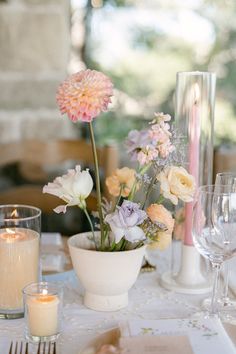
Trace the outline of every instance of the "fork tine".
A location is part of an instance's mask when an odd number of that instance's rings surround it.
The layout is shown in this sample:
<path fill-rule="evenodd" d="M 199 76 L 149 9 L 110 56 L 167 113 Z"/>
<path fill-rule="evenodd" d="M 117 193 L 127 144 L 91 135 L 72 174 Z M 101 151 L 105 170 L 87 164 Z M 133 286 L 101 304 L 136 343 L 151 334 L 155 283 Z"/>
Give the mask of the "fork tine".
<path fill-rule="evenodd" d="M 41 344 L 41 342 L 39 342 L 38 347 L 37 354 L 40 354 Z"/>
<path fill-rule="evenodd" d="M 26 344 L 25 350 L 25 354 L 28 354 L 28 341 Z"/>
<path fill-rule="evenodd" d="M 11 342 L 10 349 L 9 350 L 9 354 L 12 354 L 13 346 L 13 342 Z"/>
<path fill-rule="evenodd" d="M 56 354 L 56 342 L 49 342 L 48 351 L 48 353 L 46 354 L 52 354 L 50 353 L 55 354 Z"/>
<path fill-rule="evenodd" d="M 54 342 L 53 345 L 54 345 L 53 348 L 53 354 L 56 354 L 56 342 Z"/>
<path fill-rule="evenodd" d="M 18 346 L 18 342 L 16 342 L 15 349 L 15 354 L 17 354 Z"/>
<path fill-rule="evenodd" d="M 37 354 L 43 353 L 41 354 L 51 354 L 52 351 L 52 354 L 57 354 L 56 349 L 56 342 L 49 342 L 48 346 L 46 342 L 39 342 L 37 352 Z M 26 349 L 25 354 L 29 354 L 28 351 L 28 342 L 26 345 Z M 12 354 L 10 351 L 9 354 Z M 15 354 L 17 354 L 16 352 Z M 23 352 L 22 354 L 24 354 Z"/>
<path fill-rule="evenodd" d="M 20 345 L 16 340 L 15 345 L 15 350 L 13 350 L 14 342 L 12 341 L 10 346 L 9 353 L 10 354 L 18 354 L 18 346 L 20 346 L 19 349 L 19 354 L 29 354 L 29 351 L 28 342 L 26 342 L 25 349 L 26 350 L 23 350 L 24 346 L 24 342 L 22 341 L 21 340 Z M 37 354 L 40 353 L 39 351 Z"/>

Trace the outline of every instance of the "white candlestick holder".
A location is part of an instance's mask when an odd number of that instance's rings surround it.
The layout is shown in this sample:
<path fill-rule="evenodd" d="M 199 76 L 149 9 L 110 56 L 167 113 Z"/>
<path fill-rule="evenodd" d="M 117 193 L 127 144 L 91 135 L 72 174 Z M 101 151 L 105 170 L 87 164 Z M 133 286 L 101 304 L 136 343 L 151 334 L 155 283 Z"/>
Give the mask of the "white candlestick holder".
<path fill-rule="evenodd" d="M 203 270 L 202 259 L 199 253 L 194 246 L 190 246 L 182 245 L 182 252 L 180 268 L 178 273 L 173 273 L 172 271 L 164 273 L 161 278 L 161 285 L 168 290 L 175 291 L 179 293 L 190 294 L 202 294 L 210 292 L 212 289 L 211 280 L 205 275 Z"/>

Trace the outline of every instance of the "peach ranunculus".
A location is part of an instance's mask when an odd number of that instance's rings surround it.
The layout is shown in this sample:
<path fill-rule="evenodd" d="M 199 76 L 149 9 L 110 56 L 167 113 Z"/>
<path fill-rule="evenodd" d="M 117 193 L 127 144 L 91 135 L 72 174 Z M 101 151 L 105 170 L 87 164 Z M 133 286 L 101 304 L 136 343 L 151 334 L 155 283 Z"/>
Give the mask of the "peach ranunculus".
<path fill-rule="evenodd" d="M 147 209 L 146 211 L 149 217 L 153 223 L 158 223 L 163 224 L 166 228 L 167 230 L 162 231 L 158 231 L 156 237 L 155 236 L 156 241 L 151 242 L 148 246 L 149 248 L 154 249 L 164 250 L 166 248 L 170 245 L 172 238 L 172 234 L 174 226 L 174 219 L 173 219 L 171 214 L 163 205 L 159 204 L 151 204 Z"/>
<path fill-rule="evenodd" d="M 146 209 L 147 214 L 153 223 L 157 222 L 165 225 L 167 229 L 168 233 L 172 233 L 174 225 L 174 219 L 173 219 L 171 214 L 163 205 L 159 204 L 152 204 Z"/>
<path fill-rule="evenodd" d="M 179 199 L 185 202 L 190 202 L 193 200 L 195 189 L 195 184 L 194 177 L 187 172 L 183 167 L 171 166 L 166 168 L 161 172 L 157 175 L 157 179 L 160 183 L 160 191 L 163 196 L 171 201 L 174 205 L 178 205 L 178 199 Z"/>
<path fill-rule="evenodd" d="M 117 197 L 121 194 L 122 197 L 126 197 L 129 195 L 136 180 L 135 173 L 136 173 L 134 169 L 131 169 L 127 167 L 123 167 L 123 168 L 115 170 L 114 174 L 106 178 L 106 185 L 110 194 L 113 196 Z"/>

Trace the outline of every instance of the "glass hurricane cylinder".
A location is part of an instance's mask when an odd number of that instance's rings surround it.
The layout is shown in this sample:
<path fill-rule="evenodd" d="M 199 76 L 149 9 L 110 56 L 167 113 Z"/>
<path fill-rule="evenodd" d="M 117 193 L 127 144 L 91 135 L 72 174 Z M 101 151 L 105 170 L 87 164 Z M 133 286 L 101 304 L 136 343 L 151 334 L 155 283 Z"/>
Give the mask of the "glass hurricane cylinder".
<path fill-rule="evenodd" d="M 41 224 L 41 213 L 40 209 L 31 206 L 19 205 L 1 205 L 0 208 L 0 318 L 16 318 L 23 317 L 24 312 L 23 307 L 22 289 L 28 284 L 33 282 L 37 282 L 39 278 L 39 243 Z"/>
<path fill-rule="evenodd" d="M 189 173 L 194 176 L 196 185 L 196 191 L 199 186 L 212 183 L 213 159 L 213 140 L 214 118 L 215 90 L 216 78 L 215 73 L 195 71 L 197 72 L 181 72 L 177 73 L 175 100 L 175 117 L 176 127 L 178 131 L 182 136 L 185 143 L 184 154 L 185 152 L 185 166 Z M 163 286 L 169 289 L 184 293 L 204 293 L 210 290 L 209 280 L 205 276 L 203 270 L 201 257 L 193 246 L 192 233 L 193 207 L 193 202 L 187 203 L 183 206 L 183 210 L 182 241 L 182 249 L 179 269 L 177 273 L 170 272 L 163 275 L 162 282 Z"/>

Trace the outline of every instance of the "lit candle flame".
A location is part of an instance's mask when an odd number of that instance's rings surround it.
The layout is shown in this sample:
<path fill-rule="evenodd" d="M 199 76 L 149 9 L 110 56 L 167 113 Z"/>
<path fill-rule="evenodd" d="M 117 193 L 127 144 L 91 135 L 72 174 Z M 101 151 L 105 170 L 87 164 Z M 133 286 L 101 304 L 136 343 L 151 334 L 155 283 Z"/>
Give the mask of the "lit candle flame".
<path fill-rule="evenodd" d="M 18 240 L 24 239 L 25 235 L 24 234 L 20 232 L 16 232 L 15 230 L 10 228 L 6 228 L 6 232 L 2 234 L 0 234 L 0 237 L 6 241 L 7 243 L 11 243 Z"/>
<path fill-rule="evenodd" d="M 58 301 L 58 297 L 55 295 L 51 295 L 48 291 L 48 289 L 42 289 L 41 291 L 40 289 L 40 294 L 35 299 L 35 301 L 42 304 L 46 304 L 51 303 L 56 301 L 57 303 Z"/>
<path fill-rule="evenodd" d="M 15 234 L 15 231 L 14 230 L 10 228 L 6 228 L 6 232 L 9 234 Z"/>
<path fill-rule="evenodd" d="M 193 88 L 194 104 L 198 104 L 200 97 L 200 89 L 198 83 L 195 83 L 193 87 Z"/>
<path fill-rule="evenodd" d="M 42 295 L 47 295 L 48 294 L 48 290 L 47 289 L 43 289 L 42 291 Z"/>
<path fill-rule="evenodd" d="M 20 217 L 19 216 L 18 211 L 17 213 L 17 209 L 14 209 L 12 213 L 11 212 L 11 217 L 16 218 Z"/>

